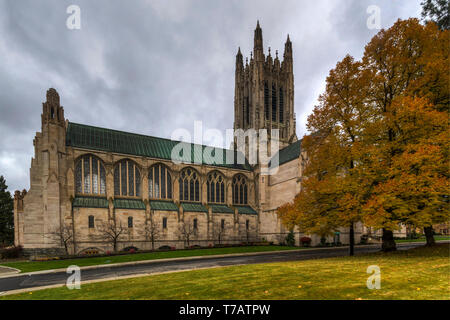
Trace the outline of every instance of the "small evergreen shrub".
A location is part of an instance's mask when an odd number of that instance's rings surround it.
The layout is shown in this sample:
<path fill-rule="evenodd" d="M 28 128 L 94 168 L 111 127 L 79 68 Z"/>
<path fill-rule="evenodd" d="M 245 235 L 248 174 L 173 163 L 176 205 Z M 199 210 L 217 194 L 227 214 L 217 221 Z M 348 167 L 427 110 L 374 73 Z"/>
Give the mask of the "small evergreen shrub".
<path fill-rule="evenodd" d="M 292 229 L 286 237 L 286 244 L 289 246 L 295 246 L 295 240 L 294 231 L 293 233 Z"/>

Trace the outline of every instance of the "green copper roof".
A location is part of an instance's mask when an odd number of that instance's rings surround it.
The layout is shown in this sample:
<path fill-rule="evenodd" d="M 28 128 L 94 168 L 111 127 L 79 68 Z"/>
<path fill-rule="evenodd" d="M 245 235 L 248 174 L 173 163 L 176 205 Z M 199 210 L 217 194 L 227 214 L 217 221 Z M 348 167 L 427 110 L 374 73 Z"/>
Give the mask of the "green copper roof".
<path fill-rule="evenodd" d="M 177 206 L 174 202 L 170 201 L 156 200 L 150 200 L 150 207 L 152 210 L 167 211 L 177 211 L 179 210 Z"/>
<path fill-rule="evenodd" d="M 257 213 L 252 207 L 248 206 L 235 206 L 235 208 L 237 208 L 239 214 L 257 214 Z"/>
<path fill-rule="evenodd" d="M 299 140 L 295 142 L 282 149 L 278 152 L 279 160 L 279 165 L 289 162 L 295 159 L 299 158 L 301 151 L 301 140 Z M 277 156 L 277 153 L 273 158 L 272 156 L 271 163 L 275 157 Z"/>
<path fill-rule="evenodd" d="M 219 204 L 210 204 L 209 207 L 211 207 L 213 213 L 234 213 L 234 210 L 231 208 L 225 205 Z"/>
<path fill-rule="evenodd" d="M 181 205 L 184 211 L 187 212 L 208 212 L 208 209 L 200 203 L 181 202 Z"/>
<path fill-rule="evenodd" d="M 114 199 L 114 207 L 118 209 L 130 209 L 145 210 L 145 205 L 143 201 L 138 199 Z"/>
<path fill-rule="evenodd" d="M 106 198 L 96 197 L 76 197 L 73 202 L 73 207 L 77 207 L 96 208 L 108 208 L 108 202 Z"/>
<path fill-rule="evenodd" d="M 66 134 L 66 145 L 69 146 L 94 150 L 141 156 L 167 160 L 171 160 L 172 149 L 181 142 L 167 139 L 131 133 L 85 125 L 69 122 Z M 213 153 L 222 151 L 222 161 L 215 162 L 209 151 L 202 159 L 202 164 L 212 165 L 222 167 L 226 167 L 251 171 L 252 169 L 248 162 L 241 164 L 236 163 L 238 153 L 228 149 L 214 148 Z M 187 157 L 188 162 L 193 163 L 196 158 L 201 159 L 204 150 L 207 146 L 196 145 L 187 143 L 191 148 L 191 155 Z M 234 164 L 226 164 L 226 158 L 227 153 L 234 154 Z"/>

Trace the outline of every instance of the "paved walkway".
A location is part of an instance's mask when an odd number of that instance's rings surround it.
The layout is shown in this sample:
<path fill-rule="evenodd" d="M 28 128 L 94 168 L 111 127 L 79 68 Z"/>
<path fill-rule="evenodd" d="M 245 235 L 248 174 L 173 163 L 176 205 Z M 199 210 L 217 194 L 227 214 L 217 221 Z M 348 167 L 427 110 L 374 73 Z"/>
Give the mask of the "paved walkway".
<path fill-rule="evenodd" d="M 274 253 L 266 253 L 236 256 L 208 257 L 197 258 L 193 257 L 189 257 L 185 259 L 181 259 L 161 261 L 155 260 L 133 265 L 100 266 L 96 268 L 86 268 L 81 270 L 81 278 L 82 282 L 104 279 L 108 279 L 152 274 L 196 269 L 262 263 L 306 260 L 311 259 L 324 258 L 348 255 L 348 247 L 340 247 L 336 248 L 323 248 L 293 251 L 286 251 Z M 70 275 L 61 270 L 50 271 L 52 270 L 26 274 L 21 274 L 4 277 L 0 277 L 0 293 L 15 290 L 65 284 Z M 359 246 L 355 247 L 355 254 L 376 252 L 380 250 L 380 246 L 376 245 L 374 246 Z M 422 243 L 403 243 L 396 246 L 400 250 L 404 250 L 425 245 Z"/>
<path fill-rule="evenodd" d="M 4 266 L 0 266 L 0 274 L 1 276 L 9 274 L 15 274 L 20 272 L 20 270 L 13 268 L 6 267 Z"/>

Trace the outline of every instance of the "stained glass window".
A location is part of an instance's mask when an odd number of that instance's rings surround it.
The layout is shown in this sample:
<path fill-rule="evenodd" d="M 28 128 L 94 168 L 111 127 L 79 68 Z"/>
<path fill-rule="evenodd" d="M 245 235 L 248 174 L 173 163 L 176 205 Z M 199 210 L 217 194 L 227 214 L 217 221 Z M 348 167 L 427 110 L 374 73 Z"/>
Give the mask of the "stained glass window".
<path fill-rule="evenodd" d="M 106 177 L 104 165 L 102 164 L 101 160 L 94 156 L 90 155 L 85 155 L 80 158 L 77 162 L 75 168 L 75 186 L 77 194 L 93 194 L 91 195 L 106 194 Z"/>
<path fill-rule="evenodd" d="M 247 179 L 241 174 L 239 174 L 233 177 L 232 185 L 233 195 L 232 193 L 233 203 L 236 204 L 247 204 L 248 202 L 248 186 Z"/>
<path fill-rule="evenodd" d="M 132 161 L 126 159 L 121 161 L 115 166 L 114 171 L 114 189 L 115 195 L 120 196 L 125 196 L 140 197 L 140 172 L 138 166 Z"/>
<path fill-rule="evenodd" d="M 171 180 L 171 175 L 168 170 L 165 166 L 161 164 L 153 165 L 149 170 L 149 197 L 159 199 L 172 199 Z"/>
<path fill-rule="evenodd" d="M 180 190 L 180 200 L 189 201 L 200 201 L 200 186 L 198 173 L 194 170 L 190 168 L 182 169 L 179 180 Z"/>
<path fill-rule="evenodd" d="M 224 190 L 225 192 L 224 185 L 224 177 L 219 172 L 215 171 L 212 172 L 207 175 L 207 201 L 213 203 L 224 203 L 225 201 Z"/>

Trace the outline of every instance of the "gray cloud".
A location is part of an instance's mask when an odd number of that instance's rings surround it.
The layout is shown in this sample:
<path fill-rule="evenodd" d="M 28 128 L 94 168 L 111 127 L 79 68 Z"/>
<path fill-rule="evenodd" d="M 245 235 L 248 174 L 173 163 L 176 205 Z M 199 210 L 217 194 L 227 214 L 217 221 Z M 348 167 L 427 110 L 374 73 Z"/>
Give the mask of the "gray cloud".
<path fill-rule="evenodd" d="M 418 17 L 420 12 L 420 1 L 402 0 L 358 0 L 314 1 L 208 0 L 86 1 L 0 0 L 0 175 L 5 175 L 10 190 L 29 188 L 29 164 L 34 153 L 32 142 L 35 132 L 40 130 L 40 116 L 46 90 L 51 86 L 59 91 L 66 116 L 71 121 L 169 138 L 175 128 L 192 129 L 194 120 L 202 120 L 206 128 L 217 128 L 223 131 L 233 126 L 234 61 L 238 45 L 246 57 L 252 49 L 254 25 L 259 18 L 263 31 L 265 50 L 270 46 L 282 54 L 288 32 L 294 45 L 295 105 L 297 116 L 297 133 L 299 137 L 306 133 L 305 123 L 307 117 L 324 87 L 324 81 L 330 69 L 348 53 L 360 59 L 365 45 L 376 32 L 366 28 L 366 8 L 372 4 L 380 5 L 382 26 L 388 27 L 399 18 Z M 82 29 L 73 31 L 66 28 L 66 8 L 71 4 L 80 5 Z"/>

